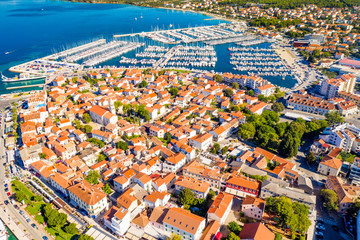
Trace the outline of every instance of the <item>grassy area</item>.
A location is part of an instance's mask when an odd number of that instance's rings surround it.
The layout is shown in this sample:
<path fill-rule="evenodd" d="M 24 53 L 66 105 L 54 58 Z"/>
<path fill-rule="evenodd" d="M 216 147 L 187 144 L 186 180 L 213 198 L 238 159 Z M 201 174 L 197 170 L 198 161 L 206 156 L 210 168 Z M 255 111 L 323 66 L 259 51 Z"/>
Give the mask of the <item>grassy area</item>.
<path fill-rule="evenodd" d="M 30 213 L 31 215 L 35 215 L 38 214 L 45 205 L 45 202 L 41 201 L 42 202 L 32 202 L 26 207 L 26 211 Z"/>
<path fill-rule="evenodd" d="M 44 224 L 45 220 L 43 216 L 41 215 L 37 215 L 36 214 L 35 219 L 39 224 Z"/>
<path fill-rule="evenodd" d="M 24 201 L 25 203 L 29 203 L 30 202 L 32 197 L 36 195 L 30 191 L 24 184 L 17 180 L 13 180 L 15 181 L 12 181 L 12 189 L 15 194 L 18 192 L 21 192 L 25 194 L 25 198 Z"/>
<path fill-rule="evenodd" d="M 74 239 L 72 238 L 76 235 L 69 234 L 64 232 L 60 227 L 56 228 L 51 227 L 47 227 L 45 228 L 47 232 L 51 235 L 55 237 L 55 240 L 69 240 Z"/>

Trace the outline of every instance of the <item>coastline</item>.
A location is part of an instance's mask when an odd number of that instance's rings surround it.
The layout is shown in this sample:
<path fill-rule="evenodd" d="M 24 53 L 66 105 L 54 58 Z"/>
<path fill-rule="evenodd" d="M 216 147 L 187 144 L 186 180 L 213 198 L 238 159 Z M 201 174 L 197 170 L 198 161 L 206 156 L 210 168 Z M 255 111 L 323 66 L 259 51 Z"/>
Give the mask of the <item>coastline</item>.
<path fill-rule="evenodd" d="M 196 13 L 208 16 L 214 19 L 205 19 L 208 20 L 221 20 L 231 22 L 237 22 L 246 21 L 244 20 L 243 20 L 232 18 L 222 16 L 217 14 L 201 11 L 197 11 L 189 9 L 174 8 L 161 6 L 157 7 L 158 6 L 145 6 L 134 4 L 127 3 L 123 2 L 103 2 L 105 1 L 97 2 L 82 1 L 72 0 L 64 0 L 62 1 L 77 3 L 97 4 L 120 4 L 125 5 L 142 7 L 147 8 L 162 9 L 169 10 L 173 10 L 187 12 Z"/>

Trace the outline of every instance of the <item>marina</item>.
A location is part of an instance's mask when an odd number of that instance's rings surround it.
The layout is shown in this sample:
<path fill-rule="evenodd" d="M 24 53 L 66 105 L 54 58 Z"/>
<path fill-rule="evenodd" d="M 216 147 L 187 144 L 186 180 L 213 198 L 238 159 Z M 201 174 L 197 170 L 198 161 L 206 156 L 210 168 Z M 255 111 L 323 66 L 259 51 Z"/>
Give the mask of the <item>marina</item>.
<path fill-rule="evenodd" d="M 157 28 L 152 32 L 144 32 L 120 35 L 116 35 L 116 38 L 107 40 L 100 39 L 58 52 L 48 56 L 15 66 L 10 68 L 11 71 L 24 73 L 49 75 L 60 72 L 65 75 L 72 71 L 77 71 L 91 67 L 120 65 L 129 68 L 136 68 L 150 67 L 158 69 L 165 68 L 179 68 L 189 70 L 199 70 L 212 71 L 220 73 L 228 71 L 234 73 L 260 76 L 270 81 L 277 79 L 299 81 L 289 67 L 275 51 L 273 43 L 277 40 L 257 36 L 247 31 L 246 26 L 242 23 L 222 23 L 217 25 L 193 27 L 178 29 L 161 30 Z M 227 46 L 229 56 L 225 57 L 223 49 Z M 42 87 L 37 84 L 31 84 L 27 87 Z M 9 90 L 19 89 L 15 86 L 5 88 Z"/>

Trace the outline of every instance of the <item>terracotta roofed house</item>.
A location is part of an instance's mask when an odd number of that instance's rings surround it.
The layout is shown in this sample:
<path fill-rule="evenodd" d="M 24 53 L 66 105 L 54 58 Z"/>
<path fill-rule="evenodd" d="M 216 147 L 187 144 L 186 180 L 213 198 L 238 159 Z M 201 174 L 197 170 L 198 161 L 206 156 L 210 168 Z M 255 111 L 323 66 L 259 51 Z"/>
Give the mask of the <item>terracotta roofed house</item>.
<path fill-rule="evenodd" d="M 240 235 L 239 234 L 241 240 L 274 240 L 275 238 L 275 234 L 270 231 L 265 225 L 259 222 L 255 223 L 246 223 L 243 227 L 241 232 Z"/>
<path fill-rule="evenodd" d="M 197 240 L 200 238 L 205 227 L 205 218 L 196 215 L 187 210 L 180 208 L 174 207 L 169 209 L 163 220 L 164 230 L 170 234 L 172 233 L 176 233 L 184 239 L 193 240 Z"/>

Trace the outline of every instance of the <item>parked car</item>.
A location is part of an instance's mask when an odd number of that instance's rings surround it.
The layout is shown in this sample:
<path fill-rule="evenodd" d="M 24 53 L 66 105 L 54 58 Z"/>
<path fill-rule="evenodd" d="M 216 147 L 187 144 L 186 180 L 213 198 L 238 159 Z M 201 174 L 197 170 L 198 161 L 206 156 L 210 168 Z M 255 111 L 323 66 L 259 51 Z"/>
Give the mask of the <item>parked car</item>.
<path fill-rule="evenodd" d="M 9 192 L 7 192 L 7 196 L 10 196 L 12 194 Z"/>
<path fill-rule="evenodd" d="M 7 201 L 6 199 L 4 202 L 5 205 L 8 205 L 9 203 L 8 199 Z"/>
<path fill-rule="evenodd" d="M 41 237 L 44 239 L 42 240 L 48 240 L 48 237 L 46 236 Z"/>
<path fill-rule="evenodd" d="M 33 223 L 30 225 L 34 228 L 38 229 L 38 227 Z"/>

